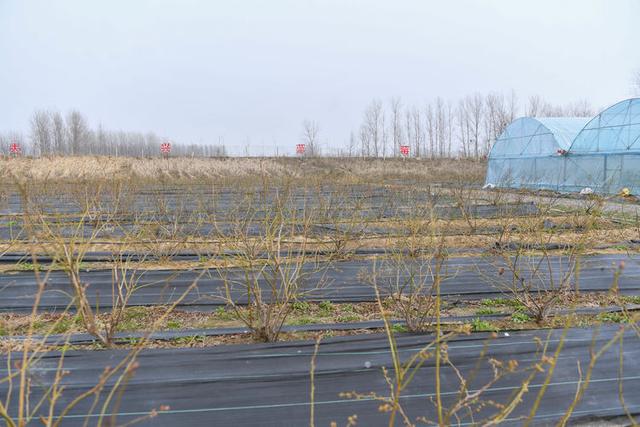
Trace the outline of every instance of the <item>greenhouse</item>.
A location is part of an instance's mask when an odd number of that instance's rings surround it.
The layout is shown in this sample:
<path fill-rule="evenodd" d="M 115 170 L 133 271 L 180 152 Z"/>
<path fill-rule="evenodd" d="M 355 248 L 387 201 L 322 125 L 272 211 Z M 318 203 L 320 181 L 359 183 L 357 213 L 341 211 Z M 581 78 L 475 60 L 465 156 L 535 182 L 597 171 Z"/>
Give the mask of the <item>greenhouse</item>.
<path fill-rule="evenodd" d="M 496 141 L 490 153 L 486 183 L 501 187 L 544 189 L 563 191 L 579 191 L 587 187 L 602 193 L 616 193 L 625 187 L 635 194 L 640 194 L 640 97 L 620 102 L 606 109 L 592 119 L 580 118 L 520 118 L 510 124 Z"/>
<path fill-rule="evenodd" d="M 486 183 L 501 187 L 507 187 L 541 189 L 558 189 L 565 181 L 563 166 L 564 158 L 561 154 L 568 150 L 574 139 L 588 122 L 589 118 L 534 118 L 524 117 L 516 120 L 506 127 L 491 149 L 488 165 Z"/>

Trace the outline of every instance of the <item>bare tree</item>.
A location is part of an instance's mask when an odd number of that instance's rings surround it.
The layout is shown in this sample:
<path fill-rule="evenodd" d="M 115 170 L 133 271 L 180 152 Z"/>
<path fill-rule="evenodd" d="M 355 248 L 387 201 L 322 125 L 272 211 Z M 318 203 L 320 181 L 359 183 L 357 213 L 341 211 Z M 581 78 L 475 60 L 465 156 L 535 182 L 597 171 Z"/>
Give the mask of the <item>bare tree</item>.
<path fill-rule="evenodd" d="M 50 154 L 52 146 L 52 126 L 50 114 L 48 111 L 42 110 L 34 111 L 30 122 L 31 128 L 31 139 L 34 149 L 36 155 L 45 155 Z"/>
<path fill-rule="evenodd" d="M 66 121 L 69 143 L 69 151 L 71 155 L 80 155 L 83 147 L 87 143 L 89 131 L 87 122 L 83 115 L 79 112 L 74 110 L 68 113 Z"/>
<path fill-rule="evenodd" d="M 386 120 L 386 115 L 384 110 L 382 111 L 381 124 L 381 131 L 382 135 L 381 137 L 382 157 L 386 159 L 387 153 L 387 147 L 389 138 L 389 134 L 387 129 Z"/>
<path fill-rule="evenodd" d="M 481 94 L 477 93 L 476 94 L 465 97 L 465 105 L 469 119 L 471 132 L 470 133 L 470 142 L 473 146 L 474 157 L 478 158 L 480 155 L 479 147 L 480 135 L 485 106 L 483 98 Z"/>
<path fill-rule="evenodd" d="M 368 131 L 367 127 L 365 123 L 363 123 L 360 128 L 359 133 L 360 142 L 361 148 L 361 157 L 367 157 L 371 155 L 370 139 L 370 135 Z"/>
<path fill-rule="evenodd" d="M 107 138 L 107 134 L 103 128 L 101 123 L 100 123 L 95 133 L 96 137 L 96 151 L 102 151 L 106 150 L 110 156 L 112 155 L 118 157 L 118 148 L 116 144 L 113 148 L 109 143 Z"/>
<path fill-rule="evenodd" d="M 447 157 L 452 157 L 453 128 L 454 124 L 454 114 L 453 107 L 450 101 L 447 101 L 446 107 L 446 128 L 447 150 Z"/>
<path fill-rule="evenodd" d="M 588 101 L 583 99 L 569 104 L 565 107 L 564 112 L 566 116 L 577 117 L 590 117 L 594 115 L 594 111 L 592 107 Z"/>
<path fill-rule="evenodd" d="M 485 145 L 483 148 L 483 155 L 488 153 L 493 143 L 511 121 L 510 119 L 511 115 L 510 106 L 507 106 L 503 95 L 498 93 L 491 93 L 486 96 L 485 106 L 486 104 L 485 134 Z"/>
<path fill-rule="evenodd" d="M 114 155 L 146 157 L 160 155 L 160 145 L 163 140 L 152 132 L 144 134 L 139 132 L 111 131 L 104 129 L 100 123 L 95 131 L 89 127 L 86 118 L 78 111 L 70 111 L 65 121 L 60 112 L 40 110 L 34 112 L 30 122 L 30 146 L 24 146 L 22 135 L 14 132 L 0 136 L 0 151 L 9 153 L 10 144 L 14 142 L 19 143 L 24 154 L 31 153 L 36 156 L 53 154 L 62 155 L 68 154 L 75 155 Z M 172 147 L 172 154 L 179 156 L 214 156 L 219 157 L 227 155 L 224 144 L 184 144 L 174 143 Z"/>
<path fill-rule="evenodd" d="M 563 107 L 558 105 L 554 105 L 550 103 L 545 101 L 541 106 L 541 110 L 539 115 L 543 117 L 560 117 L 565 116 Z"/>
<path fill-rule="evenodd" d="M 52 126 L 53 152 L 60 155 L 67 153 L 67 131 L 64 120 L 60 112 L 56 111 L 56 112 L 51 113 Z"/>
<path fill-rule="evenodd" d="M 433 111 L 433 106 L 429 102 L 425 109 L 425 120 L 427 132 L 429 143 L 429 155 L 433 158 L 436 154 L 437 137 L 436 134 L 436 123 Z"/>
<path fill-rule="evenodd" d="M 377 157 L 381 154 L 382 128 L 384 122 L 382 105 L 381 101 L 374 99 L 369 105 L 365 111 L 364 117 L 363 130 L 366 134 L 365 139 L 368 143 L 367 155 Z"/>
<path fill-rule="evenodd" d="M 0 134 L 0 155 L 4 154 L 9 153 L 9 149 L 11 142 L 11 140 L 9 136 L 4 134 Z"/>
<path fill-rule="evenodd" d="M 356 140 L 353 130 L 350 134 L 349 140 L 348 153 L 348 157 L 352 157 L 354 154 L 356 150 Z"/>
<path fill-rule="evenodd" d="M 406 144 L 411 146 L 411 154 L 418 156 L 451 156 L 456 152 L 466 156 L 478 158 L 487 154 L 492 145 L 508 125 L 516 119 L 523 110 L 526 116 L 537 117 L 556 117 L 565 116 L 588 117 L 594 114 L 593 108 L 585 99 L 562 106 L 551 104 L 538 95 L 530 96 L 525 105 L 521 105 L 513 89 L 507 95 L 495 92 L 484 95 L 477 93 L 466 96 L 455 104 L 438 97 L 432 102 L 427 102 L 423 111 L 411 105 L 402 105 L 399 98 L 390 98 L 388 122 L 385 117 L 385 112 L 381 111 L 380 104 L 375 101 L 367 108 L 359 135 L 362 155 L 377 155 L 386 153 L 385 146 L 388 137 L 393 146 L 394 154 L 399 154 L 399 145 Z"/>
<path fill-rule="evenodd" d="M 460 147 L 462 157 L 470 157 L 471 152 L 470 139 L 470 132 L 471 128 L 470 125 L 469 114 L 465 106 L 465 102 L 461 98 L 458 102 L 456 109 L 456 121 L 458 128 L 458 140 Z"/>
<path fill-rule="evenodd" d="M 143 146 L 148 151 L 144 155 L 150 156 L 154 153 L 158 154 L 160 145 L 162 143 L 162 139 L 153 132 L 149 132 L 145 135 L 138 135 L 139 141 L 137 146 Z M 176 146 L 176 150 L 174 150 L 174 154 L 178 154 L 181 149 L 186 149 L 186 147 L 180 147 Z M 182 154 L 188 154 L 186 152 Z"/>
<path fill-rule="evenodd" d="M 411 136 L 411 140 L 406 141 L 412 146 L 413 154 L 417 157 L 423 156 L 422 150 L 425 144 L 425 136 L 420 109 L 414 106 L 409 113 L 407 110 L 407 124 L 408 130 L 407 134 Z M 411 129 L 409 134 L 409 128 Z"/>
<path fill-rule="evenodd" d="M 505 117 L 507 124 L 512 122 L 519 114 L 519 110 L 518 99 L 514 90 L 512 90 L 509 97 L 506 107 L 506 117 Z"/>
<path fill-rule="evenodd" d="M 317 121 L 308 120 L 304 120 L 302 124 L 303 129 L 302 131 L 301 140 L 305 145 L 305 154 L 309 156 L 315 157 L 320 155 L 319 144 L 319 127 Z"/>
<path fill-rule="evenodd" d="M 406 145 L 413 146 L 415 138 L 414 135 L 413 117 L 411 109 L 407 108 L 405 112 L 405 125 Z M 415 147 L 412 154 L 415 155 Z"/>
<path fill-rule="evenodd" d="M 437 97 L 435 107 L 435 114 L 436 134 L 438 154 L 439 157 L 445 157 L 447 149 L 448 144 L 447 137 L 447 120 L 445 107 L 443 99 L 441 97 Z"/>
<path fill-rule="evenodd" d="M 393 152 L 395 156 L 398 156 L 400 152 L 400 146 L 404 144 L 402 144 L 402 135 L 401 114 L 402 106 L 400 98 L 392 98 L 390 102 L 391 112 L 391 134 L 393 146 Z"/>
<path fill-rule="evenodd" d="M 540 113 L 544 102 L 539 95 L 533 95 L 529 97 L 527 106 L 525 108 L 525 116 L 530 117 L 537 117 Z"/>

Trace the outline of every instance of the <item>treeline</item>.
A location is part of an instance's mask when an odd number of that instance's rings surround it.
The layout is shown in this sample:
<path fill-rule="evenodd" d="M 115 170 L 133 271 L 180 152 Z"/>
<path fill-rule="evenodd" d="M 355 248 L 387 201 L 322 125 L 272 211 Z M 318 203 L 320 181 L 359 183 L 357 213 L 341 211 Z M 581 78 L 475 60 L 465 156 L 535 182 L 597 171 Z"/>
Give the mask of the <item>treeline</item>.
<path fill-rule="evenodd" d="M 10 153 L 10 146 L 14 143 L 19 144 L 24 155 L 40 156 L 59 155 L 100 155 L 111 156 L 152 157 L 161 155 L 160 147 L 163 142 L 171 142 L 171 156 L 196 156 L 203 157 L 228 155 L 224 145 L 187 144 L 177 143 L 161 138 L 152 132 L 145 133 L 107 130 L 100 125 L 94 129 L 90 127 L 86 118 L 79 111 L 70 111 L 65 117 L 59 111 L 38 110 L 31 116 L 29 134 L 26 139 L 21 133 L 15 132 L 0 134 L 0 152 L 6 154 Z"/>
<path fill-rule="evenodd" d="M 514 92 L 508 95 L 497 93 L 467 95 L 456 102 L 447 101 L 440 97 L 420 105 L 406 104 L 399 98 L 392 98 L 385 101 L 375 99 L 366 107 L 359 127 L 351 133 L 347 142 L 340 147 L 322 147 L 320 127 L 316 121 L 304 120 L 299 141 L 305 144 L 305 156 L 376 157 L 401 157 L 400 146 L 409 146 L 409 157 L 456 157 L 479 158 L 486 156 L 494 142 L 508 124 L 520 116 L 549 117 L 586 117 L 594 115 L 594 110 L 586 100 L 564 105 L 554 105 L 537 96 L 530 97 L 522 104 Z M 0 153 L 8 154 L 12 143 L 20 144 L 23 154 L 36 156 L 59 155 L 92 155 L 150 157 L 161 156 L 160 145 L 167 141 L 152 132 L 145 133 L 106 130 L 100 125 L 92 129 L 83 115 L 77 111 L 71 111 L 65 117 L 59 111 L 39 110 L 32 115 L 28 137 L 16 132 L 0 134 Z M 225 145 L 187 144 L 171 142 L 171 155 L 209 157 L 227 156 Z"/>
<path fill-rule="evenodd" d="M 519 116 L 550 117 L 585 117 L 594 115 L 593 107 L 585 100 L 565 105 L 554 105 L 537 96 L 531 96 L 525 104 L 520 104 L 514 92 L 507 95 L 496 93 L 469 95 L 454 103 L 445 100 L 439 97 L 422 105 L 405 105 L 400 98 L 392 98 L 386 102 L 375 98 L 365 110 L 358 130 L 351 133 L 347 149 L 339 151 L 341 155 L 349 156 L 382 157 L 400 155 L 400 146 L 406 145 L 410 147 L 410 157 L 471 157 L 478 158 L 486 155 L 496 139 L 503 131 L 506 126 Z"/>

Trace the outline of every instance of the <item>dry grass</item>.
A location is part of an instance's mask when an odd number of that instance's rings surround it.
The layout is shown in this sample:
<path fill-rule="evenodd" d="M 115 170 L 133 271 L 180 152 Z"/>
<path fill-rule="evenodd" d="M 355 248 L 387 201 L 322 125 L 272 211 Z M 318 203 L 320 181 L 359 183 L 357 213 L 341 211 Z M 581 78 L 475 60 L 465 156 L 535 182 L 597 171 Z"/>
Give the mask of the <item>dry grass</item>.
<path fill-rule="evenodd" d="M 172 158 L 168 159 L 88 157 L 59 157 L 0 159 L 0 176 L 3 180 L 16 178 L 20 181 L 65 180 L 100 180 L 107 179 L 174 180 L 248 178 L 259 176 L 299 178 L 313 176 L 362 181 L 395 179 L 425 182 L 459 182 L 478 183 L 483 182 L 486 164 L 482 162 L 467 160 L 435 159 L 418 160 L 414 159 L 352 159 L 316 158 L 303 159 L 289 158 Z"/>

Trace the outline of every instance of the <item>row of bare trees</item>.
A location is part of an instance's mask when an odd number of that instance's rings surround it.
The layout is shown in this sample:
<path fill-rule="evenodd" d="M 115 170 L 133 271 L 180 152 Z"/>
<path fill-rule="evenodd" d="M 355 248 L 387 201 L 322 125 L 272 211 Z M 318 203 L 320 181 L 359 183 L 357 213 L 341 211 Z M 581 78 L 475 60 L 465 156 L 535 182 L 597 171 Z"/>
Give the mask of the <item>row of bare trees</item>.
<path fill-rule="evenodd" d="M 405 104 L 399 97 L 392 98 L 385 102 L 374 98 L 365 110 L 362 121 L 357 132 L 352 132 L 346 149 L 339 150 L 338 154 L 342 156 L 391 157 L 400 155 L 400 146 L 409 145 L 411 157 L 452 157 L 456 156 L 478 158 L 486 156 L 495 140 L 509 123 L 520 115 L 552 117 L 565 116 L 592 116 L 594 112 L 588 102 L 584 100 L 562 106 L 549 103 L 539 96 L 531 96 L 524 105 L 520 104 L 516 95 L 513 91 L 507 95 L 496 93 L 468 95 L 454 103 L 439 97 L 422 105 Z M 21 144 L 23 153 L 36 156 L 49 155 L 98 155 L 147 157 L 160 155 L 160 144 L 165 141 L 152 132 L 146 133 L 105 130 L 101 124 L 93 130 L 84 115 L 74 110 L 63 116 L 59 111 L 37 110 L 31 117 L 28 139 L 19 133 L 0 134 L 0 153 L 8 153 L 11 142 Z M 227 156 L 225 145 L 193 144 L 178 144 L 172 143 L 172 154 L 182 156 Z M 306 119 L 302 124 L 301 142 L 306 143 L 306 156 L 321 156 L 320 127 L 316 121 Z"/>
<path fill-rule="evenodd" d="M 401 145 L 409 145 L 412 157 L 447 157 L 458 156 L 479 158 L 487 154 L 492 144 L 508 124 L 520 115 L 553 117 L 564 116 L 593 116 L 593 110 L 587 101 L 581 101 L 563 106 L 551 104 L 539 96 L 531 96 L 525 106 L 521 106 L 515 93 L 511 92 L 508 96 L 498 93 L 491 93 L 484 95 L 478 93 L 466 96 L 455 104 L 440 97 L 421 106 L 415 105 L 405 105 L 400 98 L 391 98 L 387 103 L 375 98 L 365 109 L 359 131 L 351 133 L 347 155 L 359 155 L 367 157 L 376 157 L 399 156 Z"/>
<path fill-rule="evenodd" d="M 0 153 L 9 153 L 11 143 L 18 143 L 21 147 L 22 153 L 35 156 L 60 155 L 95 155 L 147 157 L 160 155 L 160 145 L 164 142 L 169 142 L 151 132 L 147 133 L 106 130 L 100 124 L 96 129 L 91 128 L 85 116 L 78 111 L 72 110 L 64 117 L 59 111 L 37 110 L 33 114 L 30 120 L 30 128 L 29 135 L 26 139 L 22 134 L 15 132 L 0 134 Z M 226 156 L 226 148 L 222 145 L 186 144 L 172 143 L 171 150 L 172 154 L 180 156 Z"/>

